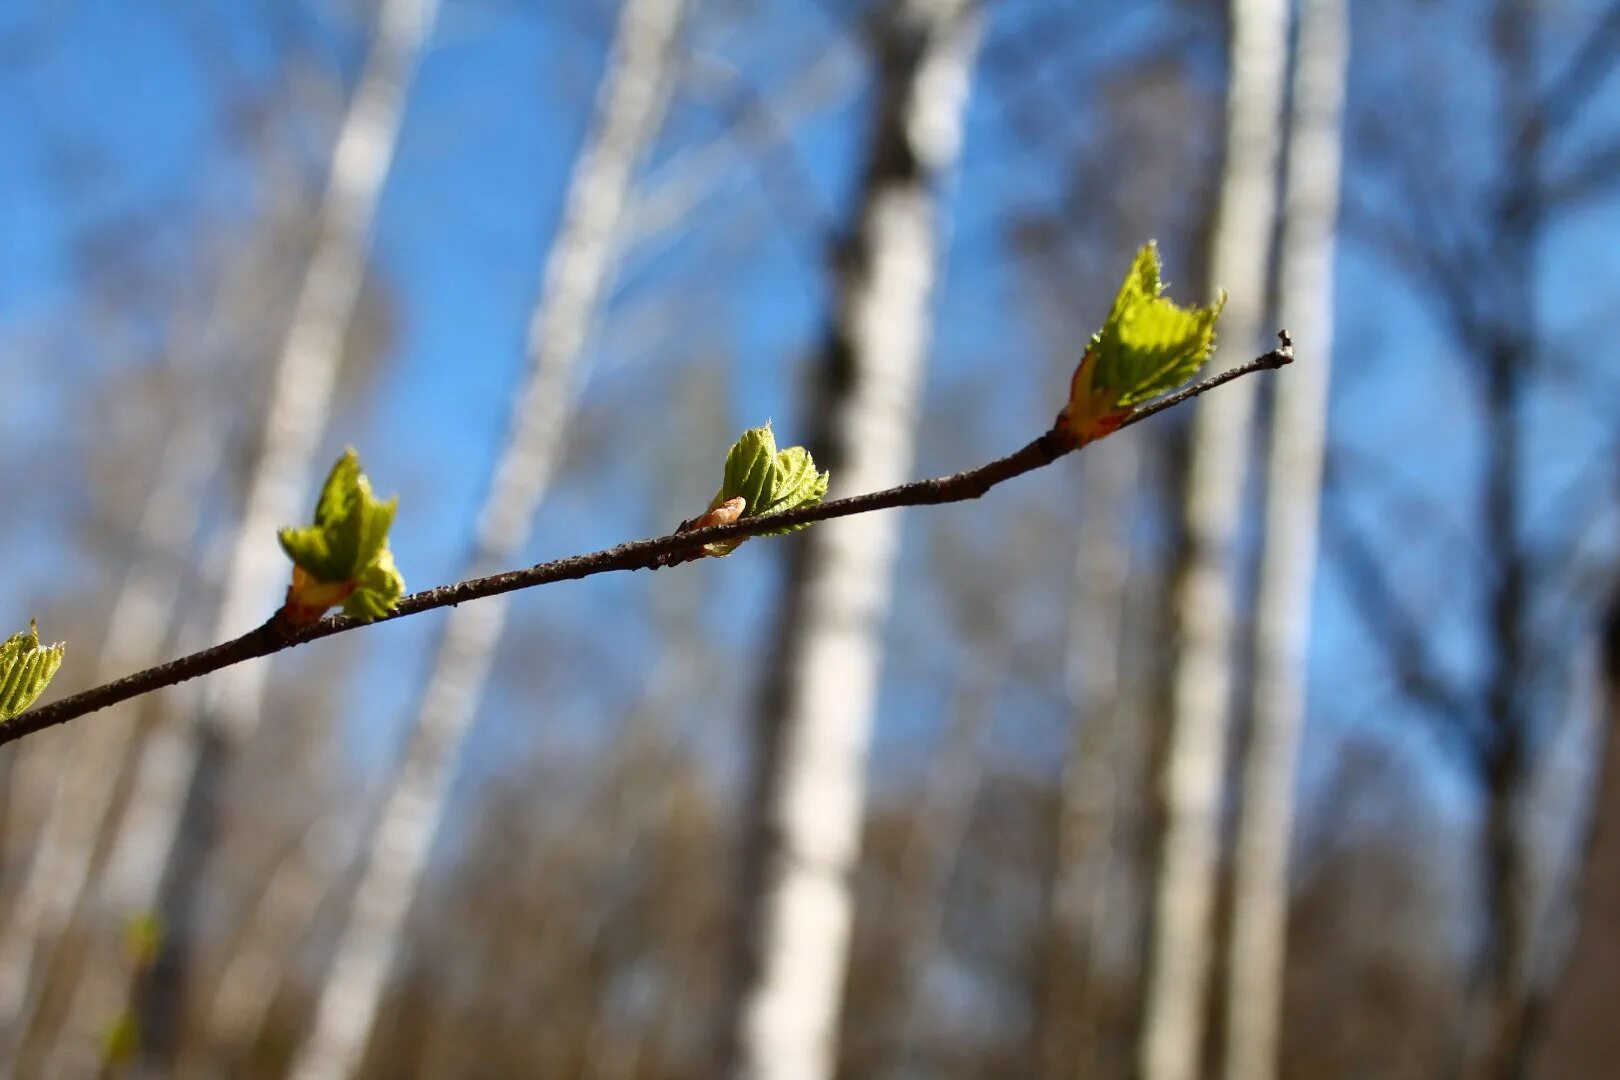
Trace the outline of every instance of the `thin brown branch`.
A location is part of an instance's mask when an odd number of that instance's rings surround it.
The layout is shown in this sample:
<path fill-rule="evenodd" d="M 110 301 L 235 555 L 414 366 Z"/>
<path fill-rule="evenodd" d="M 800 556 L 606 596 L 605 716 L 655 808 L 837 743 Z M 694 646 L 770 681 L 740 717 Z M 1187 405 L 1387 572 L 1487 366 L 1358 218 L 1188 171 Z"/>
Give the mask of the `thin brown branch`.
<path fill-rule="evenodd" d="M 704 545 L 753 536 L 776 529 L 898 507 L 942 504 L 976 499 L 1003 482 L 1051 464 L 1075 449 L 1063 434 L 1050 430 L 1013 454 L 968 471 L 727 524 L 622 544 L 616 547 L 430 589 L 403 598 L 386 621 L 504 593 L 616 571 L 657 568 L 678 563 Z M 290 629 L 277 617 L 235 639 L 27 711 L 0 726 L 0 746 L 135 697 L 251 660 L 368 625 L 354 618 L 334 615 L 306 628 Z M 1284 330 L 1278 348 L 1246 364 L 1200 382 L 1135 410 L 1119 427 L 1125 428 L 1242 376 L 1284 366 L 1293 360 L 1292 344 Z"/>

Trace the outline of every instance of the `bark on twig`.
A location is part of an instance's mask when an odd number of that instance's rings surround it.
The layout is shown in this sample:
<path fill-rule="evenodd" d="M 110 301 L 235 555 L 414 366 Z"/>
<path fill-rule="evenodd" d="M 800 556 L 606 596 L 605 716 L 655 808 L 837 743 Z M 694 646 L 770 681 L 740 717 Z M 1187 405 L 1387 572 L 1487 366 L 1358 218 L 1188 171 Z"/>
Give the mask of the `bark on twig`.
<path fill-rule="evenodd" d="M 1053 463 L 1073 449 L 1058 432 L 1049 431 L 1014 453 L 980 467 L 949 476 L 916 481 L 888 489 L 696 531 L 625 543 L 608 549 L 454 583 L 406 596 L 383 622 L 542 585 L 622 570 L 657 569 L 706 544 L 748 537 L 787 526 L 805 524 L 898 507 L 945 504 L 976 499 L 1003 482 Z M 307 628 L 287 632 L 273 619 L 237 638 L 25 712 L 0 726 L 0 746 L 130 699 L 241 663 L 370 625 L 348 616 L 333 616 Z M 1284 331 L 1281 346 L 1244 365 L 1205 380 L 1137 410 L 1121 426 L 1121 430 L 1245 375 L 1286 366 L 1293 358 L 1292 345 Z"/>

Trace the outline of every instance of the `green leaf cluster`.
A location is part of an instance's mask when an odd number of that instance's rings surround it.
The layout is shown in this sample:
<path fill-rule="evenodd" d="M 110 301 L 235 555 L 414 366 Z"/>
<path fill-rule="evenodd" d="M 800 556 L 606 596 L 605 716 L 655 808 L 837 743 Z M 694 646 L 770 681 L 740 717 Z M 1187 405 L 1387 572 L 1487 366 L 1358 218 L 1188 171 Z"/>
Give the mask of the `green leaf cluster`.
<path fill-rule="evenodd" d="M 1058 426 L 1080 445 L 1113 432 L 1137 404 L 1180 388 L 1196 375 L 1212 351 L 1216 324 L 1225 302 L 1224 292 L 1208 307 L 1182 307 L 1165 297 L 1157 246 L 1151 241 L 1138 252 L 1118 292 L 1103 327 L 1091 339 L 1072 380 L 1069 402 L 1059 417 Z"/>
<path fill-rule="evenodd" d="M 66 648 L 60 643 L 49 646 L 41 646 L 35 621 L 31 619 L 28 631 L 14 634 L 0 644 L 0 721 L 9 720 L 28 708 L 45 689 L 59 668 Z"/>
<path fill-rule="evenodd" d="M 764 426 L 746 430 L 727 454 L 722 485 L 707 508 L 712 513 L 734 498 L 740 498 L 745 502 L 740 518 L 745 519 L 819 503 L 827 493 L 831 473 L 818 471 L 810 453 L 801 446 L 778 451 L 771 425 L 768 421 Z M 707 546 L 708 554 L 723 556 L 736 549 L 742 541 L 736 540 Z M 801 524 L 768 531 L 758 535 L 778 536 L 807 527 Z"/>
<path fill-rule="evenodd" d="M 338 459 L 322 487 L 311 526 L 281 529 L 278 535 L 282 547 L 296 566 L 286 610 L 295 622 L 311 621 L 331 606 L 341 603 L 346 614 L 369 622 L 390 613 L 404 593 L 404 583 L 388 546 L 388 534 L 397 508 L 397 498 L 377 499 L 352 447 Z"/>

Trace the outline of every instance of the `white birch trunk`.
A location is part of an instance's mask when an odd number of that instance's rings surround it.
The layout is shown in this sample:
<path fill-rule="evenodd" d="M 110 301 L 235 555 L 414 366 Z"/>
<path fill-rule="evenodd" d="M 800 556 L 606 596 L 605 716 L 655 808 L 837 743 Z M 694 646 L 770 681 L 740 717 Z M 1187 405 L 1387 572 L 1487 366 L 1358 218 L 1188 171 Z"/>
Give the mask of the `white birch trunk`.
<path fill-rule="evenodd" d="M 866 515 L 820 525 L 805 534 L 795 645 L 784 660 L 778 757 L 760 768 L 780 778 L 756 811 L 766 816 L 765 849 L 753 855 L 762 871 L 761 894 L 741 901 L 758 915 L 744 923 L 759 928 L 757 966 L 740 1002 L 737 1072 L 751 1080 L 818 1080 L 833 1075 L 839 1008 L 853 913 L 848 877 L 855 861 L 864 803 L 865 766 L 901 516 Z M 979 36 L 978 15 L 970 0 L 910 0 L 898 11 L 902 33 L 913 36 L 918 47 L 888 74 L 901 83 L 883 88 L 899 100 L 875 140 L 905 148 L 896 156 L 914 163 L 884 175 L 881 161 L 870 177 L 853 246 L 859 266 L 843 283 L 837 333 L 849 350 L 852 384 L 844 400 L 834 403 L 829 443 L 834 445 L 831 498 L 883 488 L 902 482 L 909 474 L 941 242 L 935 186 L 959 156 L 962 122 Z"/>
<path fill-rule="evenodd" d="M 273 371 L 260 453 L 249 481 L 243 514 L 231 556 L 214 639 L 243 634 L 277 609 L 288 567 L 274 540 L 276 528 L 300 520 L 330 409 L 344 341 L 363 284 L 370 233 L 395 150 L 409 86 L 436 14 L 437 0 L 382 0 L 376 37 L 335 146 L 315 249 L 298 295 L 287 338 Z M 201 719 L 192 729 L 159 726 L 141 749 L 129 807 L 114 840 L 103 875 L 103 899 L 124 917 L 154 910 L 165 869 L 179 842 L 185 801 L 205 764 L 203 745 L 213 739 L 227 752 L 242 744 L 257 727 L 268 661 L 259 659 L 220 672 L 206 686 Z M 128 975 L 116 957 L 87 965 L 76 989 L 68 1019 L 69 1030 L 48 1073 L 81 1076 L 98 1053 L 96 1033 L 117 1018 L 127 998 Z"/>
<path fill-rule="evenodd" d="M 1279 319 L 1304 345 L 1305 360 L 1275 382 L 1256 611 L 1256 667 L 1252 724 L 1244 768 L 1234 860 L 1234 896 L 1226 999 L 1225 1076 L 1230 1080 L 1271 1080 L 1277 1073 L 1284 986 L 1288 905 L 1288 853 L 1292 834 L 1297 747 L 1305 717 L 1312 591 L 1315 575 L 1333 333 L 1333 267 L 1341 169 L 1342 113 L 1348 54 L 1348 15 L 1344 0 L 1300 0 L 1278 272 Z"/>
<path fill-rule="evenodd" d="M 25 867 L 14 903 L 0 929 L 0 1025 L 4 1026 L 3 1072 L 13 1072 L 54 947 L 69 924 L 94 872 L 97 843 L 114 802 L 119 773 L 137 736 L 132 709 L 122 708 L 96 723 L 63 735 L 70 737 L 39 833 Z M 218 419 L 206 414 L 175 429 L 165 445 L 157 471 L 157 484 L 148 498 L 139 526 L 140 554 L 123 583 L 108 614 L 105 637 L 92 681 L 99 684 L 156 662 L 183 584 L 183 570 L 201 509 L 200 493 L 218 458 L 222 433 Z"/>
<path fill-rule="evenodd" d="M 1529 1076 L 1554 1080 L 1558 1078 L 1607 1075 L 1620 1057 L 1620 1025 L 1614 1024 L 1615 1002 L 1620 999 L 1620 603 L 1611 600 L 1592 657 L 1592 710 L 1596 715 L 1589 725 L 1588 753 L 1594 758 L 1587 813 L 1591 815 L 1576 853 L 1580 861 L 1571 890 L 1564 896 L 1573 924 L 1563 965 L 1548 996 L 1540 1043 L 1534 1050 Z"/>
<path fill-rule="evenodd" d="M 1188 553 L 1175 600 L 1179 650 L 1172 676 L 1172 721 L 1161 782 L 1165 829 L 1158 876 L 1141 1057 L 1144 1080 L 1192 1080 L 1199 1071 L 1219 840 L 1218 822 L 1233 679 L 1234 542 L 1239 527 L 1256 384 L 1241 380 L 1198 401 L 1194 416 L 1185 519 Z M 1229 73 L 1224 164 L 1211 255 L 1211 280 L 1230 294 L 1221 325 L 1217 366 L 1228 367 L 1258 352 L 1274 216 L 1287 33 L 1287 0 L 1231 0 Z"/>
<path fill-rule="evenodd" d="M 141 733 L 128 706 L 117 706 L 106 722 L 60 733 L 66 743 L 62 764 L 49 770 L 56 777 L 8 919 L 0 925 L 0 1023 L 6 1030 L 0 1072 L 14 1072 L 24 1039 L 35 1037 L 40 995 L 58 940 L 84 911 L 80 906 L 102 864 L 95 858 L 118 823 L 110 817 L 119 783 L 137 756 Z M 140 549 L 111 607 L 93 681 L 102 683 L 157 662 L 185 583 L 183 569 L 197 557 L 189 551 L 196 534 L 206 484 L 217 469 L 226 434 L 227 414 L 200 397 L 188 400 L 165 444 L 138 528 Z M 175 335 L 178 346 L 205 359 L 218 355 L 227 326 L 262 308 L 264 259 L 252 255 L 229 260 L 207 316 L 189 332 Z M 285 214 L 272 212 L 264 227 L 272 232 L 284 225 Z M 32 746 L 18 747 L 32 765 Z"/>
<path fill-rule="evenodd" d="M 526 542 L 538 504 L 554 473 L 579 360 L 612 273 L 634 168 L 655 135 L 667 98 L 682 0 L 624 0 L 613 50 L 598 96 L 596 117 L 572 177 L 565 214 L 547 264 L 530 330 L 531 375 L 514 406 L 508 443 L 497 465 L 477 530 L 477 552 L 468 574 L 483 574 L 505 565 Z M 294 1057 L 291 1075 L 302 1080 L 348 1077 L 358 1069 L 401 944 L 408 912 L 420 885 L 461 744 L 482 696 L 506 615 L 507 598 L 497 597 L 453 609 L 398 770 L 390 779 L 373 832 L 360 844 L 361 876 L 316 1006 L 313 1031 Z"/>

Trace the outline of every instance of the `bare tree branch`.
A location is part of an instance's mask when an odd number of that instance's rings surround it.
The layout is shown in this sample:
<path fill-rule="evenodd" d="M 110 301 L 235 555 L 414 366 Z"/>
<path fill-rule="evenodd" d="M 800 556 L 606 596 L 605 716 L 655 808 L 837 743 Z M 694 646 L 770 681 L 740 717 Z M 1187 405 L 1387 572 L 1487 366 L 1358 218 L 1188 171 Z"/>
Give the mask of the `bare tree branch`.
<path fill-rule="evenodd" d="M 1057 430 L 1047 432 L 1013 454 L 968 471 L 719 526 L 621 544 L 616 547 L 434 588 L 405 597 L 382 622 L 546 584 L 623 570 L 654 569 L 683 562 L 706 544 L 749 537 L 782 528 L 899 507 L 943 504 L 978 499 L 998 484 L 1051 464 L 1075 449 Z M 310 627 L 289 629 L 277 615 L 248 633 L 201 651 L 27 711 L 0 726 L 0 746 L 129 699 L 257 658 L 369 625 L 348 616 L 329 617 Z M 1279 347 L 1242 366 L 1221 373 L 1136 410 L 1119 427 L 1125 428 L 1250 373 L 1280 368 L 1293 361 L 1292 343 L 1284 330 Z"/>
<path fill-rule="evenodd" d="M 1404 691 L 1445 721 L 1447 735 L 1462 739 L 1467 746 L 1480 734 L 1482 704 L 1448 681 L 1429 649 L 1427 636 L 1418 619 L 1407 609 L 1398 586 L 1392 581 L 1373 544 L 1357 528 L 1335 499 L 1325 503 L 1325 537 L 1334 554 L 1333 567 L 1346 579 L 1347 591 L 1364 625 L 1389 644 L 1390 661 Z"/>
<path fill-rule="evenodd" d="M 1613 3 L 1586 37 L 1567 65 L 1549 85 L 1516 135 L 1512 152 L 1515 156 L 1531 150 L 1537 143 L 1555 139 L 1571 126 L 1580 112 L 1592 99 L 1599 86 L 1614 69 L 1620 56 L 1620 3 Z"/>

